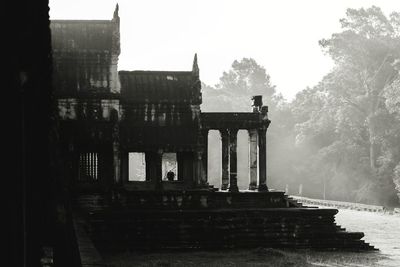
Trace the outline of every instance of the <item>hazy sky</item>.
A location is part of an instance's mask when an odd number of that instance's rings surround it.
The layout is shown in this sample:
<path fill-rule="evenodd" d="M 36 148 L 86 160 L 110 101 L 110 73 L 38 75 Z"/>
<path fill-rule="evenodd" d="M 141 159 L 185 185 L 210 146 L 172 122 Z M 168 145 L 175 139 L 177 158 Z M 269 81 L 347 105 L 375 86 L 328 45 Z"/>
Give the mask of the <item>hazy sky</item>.
<path fill-rule="evenodd" d="M 111 19 L 116 3 L 119 2 L 119 13 L 121 21 L 121 52 L 119 63 L 119 70 L 191 70 L 194 53 L 198 54 L 201 80 L 207 84 L 213 85 L 217 83 L 223 71 L 229 70 L 233 60 L 251 56 L 261 65 L 265 67 L 277 89 L 289 100 L 299 91 L 306 87 L 315 85 L 333 67 L 329 57 L 323 54 L 318 44 L 318 40 L 329 37 L 333 33 L 340 30 L 339 18 L 344 17 L 347 8 L 369 7 L 373 5 L 379 6 L 387 15 L 393 11 L 400 11 L 400 0 L 224 0 L 118 0 L 50 0 L 50 19 Z"/>

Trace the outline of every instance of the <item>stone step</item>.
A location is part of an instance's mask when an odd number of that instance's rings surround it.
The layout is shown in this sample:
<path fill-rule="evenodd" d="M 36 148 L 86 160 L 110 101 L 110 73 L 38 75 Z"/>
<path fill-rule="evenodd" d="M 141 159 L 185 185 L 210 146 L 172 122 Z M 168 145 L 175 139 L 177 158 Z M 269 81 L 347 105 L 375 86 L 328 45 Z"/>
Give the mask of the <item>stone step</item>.
<path fill-rule="evenodd" d="M 234 248 L 257 247 L 294 248 L 308 248 L 327 250 L 373 250 L 374 248 L 362 240 L 363 233 L 357 233 L 347 232 L 335 223 L 336 209 L 322 209 L 304 206 L 281 192 L 215 192 L 204 190 L 191 192 L 173 191 L 149 192 L 123 192 L 113 200 L 100 195 L 82 196 L 78 201 L 81 211 L 85 211 L 86 217 L 86 222 L 84 226 L 97 247 L 106 250 L 153 249 Z"/>

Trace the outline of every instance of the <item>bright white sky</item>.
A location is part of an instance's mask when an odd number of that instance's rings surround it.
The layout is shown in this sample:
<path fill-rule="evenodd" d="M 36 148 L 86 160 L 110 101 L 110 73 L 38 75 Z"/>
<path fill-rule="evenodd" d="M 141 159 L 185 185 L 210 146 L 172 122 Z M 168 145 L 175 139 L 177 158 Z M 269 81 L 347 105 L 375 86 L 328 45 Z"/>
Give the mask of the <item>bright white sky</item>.
<path fill-rule="evenodd" d="M 50 19 L 111 19 L 117 2 L 119 3 L 119 14 L 121 21 L 121 52 L 119 63 L 119 70 L 191 70 L 193 57 L 197 52 L 201 80 L 210 85 L 217 83 L 223 71 L 227 71 L 234 60 L 246 57 L 252 57 L 267 70 L 271 77 L 271 81 L 288 100 L 292 99 L 298 91 L 318 83 L 325 74 L 332 68 L 333 64 L 329 57 L 323 54 L 318 44 L 318 40 L 329 37 L 332 33 L 340 31 L 339 19 L 344 17 L 347 8 L 369 7 L 373 5 L 379 6 L 387 15 L 394 11 L 400 11 L 400 0 L 223 0 L 101 0 L 50 0 Z"/>

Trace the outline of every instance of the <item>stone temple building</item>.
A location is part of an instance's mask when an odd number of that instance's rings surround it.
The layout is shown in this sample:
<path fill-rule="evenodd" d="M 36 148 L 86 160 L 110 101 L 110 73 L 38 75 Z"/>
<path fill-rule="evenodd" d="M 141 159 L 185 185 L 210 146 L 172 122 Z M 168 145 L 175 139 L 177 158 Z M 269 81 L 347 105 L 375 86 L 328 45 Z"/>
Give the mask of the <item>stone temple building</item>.
<path fill-rule="evenodd" d="M 66 153 L 71 154 L 71 169 L 74 183 L 77 189 L 84 187 L 108 189 L 116 185 L 137 190 L 184 190 L 196 188 L 207 188 L 207 146 L 208 130 L 215 129 L 221 131 L 223 159 L 222 182 L 224 190 L 237 191 L 236 148 L 238 129 L 247 129 L 251 135 L 252 167 L 250 188 L 254 189 L 267 190 L 266 181 L 266 131 L 270 121 L 267 117 L 267 107 L 262 105 L 261 98 L 253 113 L 205 113 L 200 110 L 202 99 L 197 56 L 194 58 L 192 71 L 117 71 L 120 51 L 119 20 L 117 9 L 112 20 L 98 21 L 56 20 L 51 22 L 53 51 L 54 86 L 58 104 L 62 139 Z M 166 153 L 176 159 L 177 167 L 177 175 L 175 181 L 162 182 L 162 158 Z M 143 181 L 131 181 L 129 166 L 129 154 L 134 157 L 143 157 L 145 162 L 145 177 Z M 259 172 L 260 186 L 257 186 L 257 135 L 260 149 Z"/>
<path fill-rule="evenodd" d="M 291 199 L 282 192 L 269 189 L 267 185 L 266 132 L 270 124 L 267 106 L 263 105 L 261 96 L 253 96 L 253 112 L 214 113 L 202 112 L 200 108 L 202 101 L 201 85 L 196 54 L 194 58 L 192 69 L 187 71 L 118 71 L 118 60 L 120 53 L 120 20 L 117 7 L 111 20 L 51 20 L 53 60 L 53 86 L 58 119 L 58 129 L 60 145 L 59 153 L 63 160 L 67 185 L 73 198 L 73 206 L 90 238 L 100 251 L 107 250 L 159 248 L 185 248 L 282 247 L 367 250 L 373 248 L 361 240 L 363 233 L 349 233 L 335 224 L 334 219 L 337 210 L 305 207 Z M 221 189 L 208 183 L 208 134 L 210 130 L 217 130 L 221 133 L 222 151 Z M 237 177 L 237 134 L 239 130 L 247 130 L 249 134 L 249 177 Z M 249 190 L 239 192 L 237 184 L 238 179 L 249 179 Z"/>

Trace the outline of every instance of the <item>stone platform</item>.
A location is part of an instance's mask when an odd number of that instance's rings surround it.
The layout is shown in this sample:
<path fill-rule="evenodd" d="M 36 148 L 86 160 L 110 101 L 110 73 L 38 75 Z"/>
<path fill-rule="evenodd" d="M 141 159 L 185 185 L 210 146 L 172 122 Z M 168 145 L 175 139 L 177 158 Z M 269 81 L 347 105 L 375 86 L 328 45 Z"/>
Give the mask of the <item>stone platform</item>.
<path fill-rule="evenodd" d="M 276 248 L 302 248 L 324 250 L 340 250 L 363 251 L 374 250 L 374 247 L 360 239 L 365 235 L 359 232 L 348 232 L 335 223 L 336 209 L 321 209 L 310 207 L 305 207 L 288 197 L 282 192 L 213 192 L 200 190 L 186 191 L 127 191 L 121 190 L 111 198 L 101 194 L 80 195 L 77 203 L 86 219 L 86 229 L 97 248 L 101 251 L 115 251 L 153 249 L 203 249 L 267 247 Z"/>

